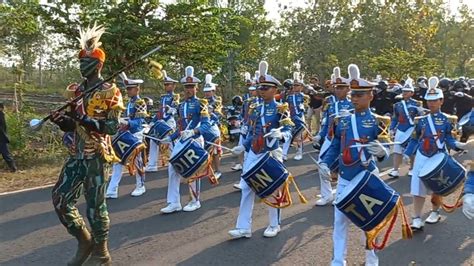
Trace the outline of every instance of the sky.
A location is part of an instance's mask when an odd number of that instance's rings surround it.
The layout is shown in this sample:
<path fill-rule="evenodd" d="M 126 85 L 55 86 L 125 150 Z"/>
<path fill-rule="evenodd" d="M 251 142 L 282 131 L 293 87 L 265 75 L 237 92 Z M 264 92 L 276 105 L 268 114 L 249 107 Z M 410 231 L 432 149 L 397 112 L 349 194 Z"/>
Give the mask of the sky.
<path fill-rule="evenodd" d="M 266 0 L 265 7 L 268 13 L 268 18 L 275 21 L 278 21 L 280 7 L 288 6 L 288 8 L 303 7 L 307 5 L 305 0 Z M 474 10 L 474 0 L 443 0 L 450 8 L 451 12 L 456 12 L 459 6 L 461 6 L 463 3 L 468 5 L 471 10 Z M 167 2 L 173 2 L 172 0 L 168 0 Z M 430 1 L 426 0 L 424 1 Z"/>

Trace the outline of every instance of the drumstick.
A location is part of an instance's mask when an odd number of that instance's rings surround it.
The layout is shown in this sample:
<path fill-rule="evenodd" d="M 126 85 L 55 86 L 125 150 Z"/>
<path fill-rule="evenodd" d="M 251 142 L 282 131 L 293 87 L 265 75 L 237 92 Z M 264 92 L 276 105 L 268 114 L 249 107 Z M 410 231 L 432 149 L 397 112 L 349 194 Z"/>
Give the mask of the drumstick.
<path fill-rule="evenodd" d="M 265 133 L 264 138 L 265 138 L 271 135 L 273 133 L 271 132 L 270 132 L 266 134 Z M 284 128 L 282 127 L 278 127 L 280 128 L 276 128 L 276 130 L 280 130 Z"/>
<path fill-rule="evenodd" d="M 144 137 L 154 140 L 155 140 L 162 143 L 171 143 L 171 141 L 166 141 L 163 139 L 156 138 L 148 135 L 144 134 Z"/>
<path fill-rule="evenodd" d="M 350 112 L 355 110 L 353 109 L 344 109 L 342 110 L 337 113 L 331 114 L 330 117 L 337 116 L 337 117 L 348 116 L 352 114 L 347 112 Z"/>
<path fill-rule="evenodd" d="M 319 164 L 318 160 L 315 159 L 312 155 L 308 154 L 310 158 L 314 161 L 317 167 L 318 168 L 319 168 Z"/>
<path fill-rule="evenodd" d="M 377 145 L 379 144 L 373 143 L 369 143 L 367 144 L 355 144 L 350 146 L 350 148 L 357 148 L 368 147 Z M 384 146 L 388 146 L 402 144 L 401 142 L 392 142 L 388 143 L 379 143 Z"/>
<path fill-rule="evenodd" d="M 212 142 L 206 141 L 207 144 L 217 147 L 220 147 L 221 148 L 232 152 L 232 149 L 224 146 L 220 145 L 217 144 Z"/>

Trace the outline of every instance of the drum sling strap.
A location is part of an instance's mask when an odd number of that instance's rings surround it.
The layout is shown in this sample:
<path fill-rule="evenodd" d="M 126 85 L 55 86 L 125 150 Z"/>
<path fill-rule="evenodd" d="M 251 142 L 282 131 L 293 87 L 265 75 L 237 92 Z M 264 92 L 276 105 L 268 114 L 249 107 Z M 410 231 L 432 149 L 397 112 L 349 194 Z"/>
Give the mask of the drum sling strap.
<path fill-rule="evenodd" d="M 366 245 L 369 249 L 376 249 L 380 250 L 385 247 L 392 232 L 396 221 L 398 216 L 401 215 L 402 219 L 402 235 L 403 239 L 412 238 L 412 231 L 409 225 L 408 220 L 403 203 L 400 196 L 396 205 L 396 206 L 387 216 L 382 222 L 373 229 L 365 232 L 367 240 Z M 360 139 L 357 127 L 355 114 L 351 114 L 351 124 L 354 137 L 355 141 L 360 141 Z M 360 155 L 361 162 L 364 164 L 368 164 L 368 161 L 361 147 L 356 147 Z M 388 227 L 386 231 L 380 244 L 376 243 L 377 237 L 388 225 Z"/>
<path fill-rule="evenodd" d="M 414 123 L 408 111 L 407 105 L 405 101 L 406 100 L 402 100 L 401 102 L 403 107 L 404 112 L 406 116 L 408 119 L 410 125 L 413 126 L 414 124 Z"/>

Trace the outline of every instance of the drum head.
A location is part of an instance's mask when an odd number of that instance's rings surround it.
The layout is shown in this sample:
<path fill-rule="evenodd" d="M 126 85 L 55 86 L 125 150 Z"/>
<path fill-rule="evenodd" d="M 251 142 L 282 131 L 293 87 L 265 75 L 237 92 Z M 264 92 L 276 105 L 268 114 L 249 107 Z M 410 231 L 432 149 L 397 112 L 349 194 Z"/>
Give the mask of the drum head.
<path fill-rule="evenodd" d="M 429 158 L 429 163 L 424 164 L 421 169 L 419 173 L 419 176 L 425 176 L 432 172 L 434 170 L 439 166 L 440 166 L 447 155 L 443 153 L 439 153 Z"/>
<path fill-rule="evenodd" d="M 344 189 L 341 194 L 336 195 L 336 200 L 335 198 L 334 204 L 336 205 L 347 197 L 356 187 L 365 177 L 367 174 L 371 174 L 367 171 L 365 170 L 363 171 L 362 171 L 353 178 L 350 182 Z"/>

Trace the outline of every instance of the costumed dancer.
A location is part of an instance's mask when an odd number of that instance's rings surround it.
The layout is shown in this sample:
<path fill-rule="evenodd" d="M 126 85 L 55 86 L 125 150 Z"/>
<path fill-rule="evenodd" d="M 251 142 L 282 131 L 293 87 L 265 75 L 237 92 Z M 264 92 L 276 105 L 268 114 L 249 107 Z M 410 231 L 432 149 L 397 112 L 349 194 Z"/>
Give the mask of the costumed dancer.
<path fill-rule="evenodd" d="M 393 114 L 390 127 L 390 134 L 396 143 L 401 143 L 393 145 L 393 162 L 394 168 L 388 175 L 397 179 L 400 175 L 398 171 L 403 158 L 402 156 L 414 129 L 414 123 L 415 117 L 423 114 L 422 103 L 423 102 L 415 100 L 411 97 L 414 95 L 414 89 L 411 79 L 407 79 L 402 91 L 402 95 L 403 99 L 399 102 L 394 104 L 393 109 Z M 412 158 L 408 175 L 411 175 L 411 170 L 413 167 L 413 158 Z"/>
<path fill-rule="evenodd" d="M 336 101 L 330 104 L 327 108 L 324 119 L 325 121 L 320 131 L 313 139 L 314 142 L 319 143 L 322 139 L 324 140 L 319 153 L 319 163 L 328 149 L 334 137 L 334 126 L 335 118 L 350 115 L 350 110 L 354 109 L 353 105 L 348 97 L 347 97 L 350 90 L 349 80 L 340 76 L 340 67 L 335 67 L 333 70 L 333 83 L 335 93 Z M 321 198 L 316 201 L 315 206 L 324 206 L 330 203 L 334 200 L 332 187 L 331 184 L 331 180 L 326 178 L 319 173 L 320 184 Z M 331 164 L 337 167 L 339 158 L 337 159 Z M 331 169 L 332 175 L 337 174 L 337 169 Z"/>
<path fill-rule="evenodd" d="M 410 193 L 414 196 L 414 213 L 411 226 L 413 230 L 422 230 L 425 223 L 432 224 L 439 222 L 440 218 L 439 209 L 441 205 L 441 196 L 433 194 L 431 199 L 432 205 L 431 211 L 427 219 L 423 222 L 421 218 L 421 214 L 426 195 L 431 193 L 420 178 L 420 172 L 423 166 L 431 164 L 435 164 L 434 156 L 440 153 L 448 154 L 446 146 L 457 151 L 465 149 L 467 144 L 456 141 L 452 134 L 453 126 L 457 121 L 457 117 L 445 114 L 440 111 L 443 103 L 443 93 L 441 89 L 437 89 L 438 81 L 438 77 L 431 77 L 428 82 L 429 86 L 424 98 L 430 111 L 429 114 L 415 118 L 415 128 L 407 148 L 404 154 L 405 158 L 416 153 L 415 160 L 412 172 Z"/>
<path fill-rule="evenodd" d="M 210 142 L 218 144 L 216 145 L 221 145 L 221 140 L 220 121 L 223 116 L 222 109 L 222 98 L 215 95 L 216 88 L 216 84 L 212 82 L 212 74 L 206 74 L 205 79 L 205 84 L 203 88 L 204 95 L 208 103 L 208 110 L 210 117 L 210 122 L 211 126 L 210 131 L 203 132 L 204 142 Z M 205 148 L 210 152 L 215 177 L 218 179 L 220 178 L 222 174 L 220 171 L 220 162 L 222 154 L 222 148 L 205 143 Z"/>
<path fill-rule="evenodd" d="M 170 128 L 176 129 L 176 124 L 175 117 L 180 99 L 180 95 L 174 92 L 176 88 L 177 81 L 167 75 L 166 71 L 161 71 L 163 75 L 163 79 L 164 87 L 166 93 L 161 95 L 159 103 L 159 109 L 157 113 L 153 118 L 150 124 L 150 128 L 158 121 L 164 121 Z M 164 160 L 163 153 L 169 150 L 169 144 L 165 143 L 159 143 L 155 140 L 150 140 L 150 143 L 148 159 L 148 164 L 146 168 L 146 172 L 158 172 L 158 162 L 161 155 Z"/>
<path fill-rule="evenodd" d="M 248 134 L 244 141 L 243 145 L 236 146 L 232 150 L 234 154 L 239 154 L 245 151 L 249 152 L 244 160 L 243 170 L 243 174 L 250 170 L 253 164 L 269 153 L 274 158 L 282 163 L 282 151 L 279 145 L 279 141 L 291 138 L 292 121 L 287 117 L 287 105 L 276 103 L 275 96 L 277 87 L 281 85 L 279 81 L 267 73 L 268 65 L 267 61 L 261 61 L 259 67 L 260 75 L 257 88 L 263 101 L 261 104 L 254 104 L 250 106 L 250 125 Z M 251 228 L 252 224 L 252 215 L 255 197 L 256 194 L 248 184 L 241 178 L 240 186 L 241 188 L 241 198 L 238 219 L 237 217 L 236 228 L 228 232 L 232 238 L 250 238 L 252 234 Z M 280 232 L 280 208 L 268 207 L 269 215 L 269 224 L 263 235 L 266 237 L 274 237 Z"/>
<path fill-rule="evenodd" d="M 303 151 L 303 138 L 305 131 L 306 124 L 305 121 L 305 111 L 308 107 L 309 101 L 309 96 L 302 93 L 304 86 L 302 78 L 299 72 L 294 72 L 293 83 L 292 89 L 287 96 L 285 100 L 288 103 L 290 112 L 290 117 L 292 121 L 295 125 L 292 134 L 292 138 L 287 140 L 283 145 L 283 160 L 286 161 L 287 159 L 288 151 L 291 144 L 295 139 L 297 143 L 297 150 L 294 159 L 298 161 L 302 159 Z"/>
<path fill-rule="evenodd" d="M 379 142 L 381 131 L 379 125 L 381 123 L 386 123 L 388 128 L 389 119 L 372 113 L 370 110 L 370 103 L 374 96 L 372 91 L 376 84 L 372 83 L 360 78 L 359 68 L 352 63 L 348 68 L 351 92 L 351 100 L 355 109 L 354 113 L 349 116 L 345 116 L 335 119 L 334 128 L 334 137 L 329 148 L 321 159 L 319 170 L 324 179 L 329 180 L 330 172 L 329 166 L 342 154 L 339 160 L 339 174 L 338 183 L 336 191 L 336 197 L 345 193 L 354 177 L 363 172 L 369 172 L 377 177 L 379 172 L 375 161 L 382 161 L 389 156 L 388 150 Z M 332 265 L 346 265 L 345 257 L 347 253 L 347 244 L 349 220 L 342 211 L 335 207 L 335 213 L 333 237 L 334 249 Z M 378 265 L 378 258 L 373 249 L 366 249 L 365 261 L 365 265 Z M 353 145 L 359 143 L 368 143 L 373 144 L 368 147 L 354 147 Z M 369 202 L 369 209 L 373 208 L 373 202 Z"/>
<path fill-rule="evenodd" d="M 184 101 L 179 104 L 178 109 L 178 130 L 171 135 L 165 138 L 163 142 L 173 142 L 179 138 L 184 141 L 192 137 L 202 147 L 204 147 L 204 141 L 201 133 L 207 130 L 210 130 L 209 115 L 207 108 L 208 102 L 204 99 L 199 99 L 196 95 L 198 85 L 201 81 L 194 76 L 194 69 L 191 65 L 185 68 L 185 76 L 179 82 L 184 86 L 185 97 Z M 168 166 L 168 171 L 169 177 L 168 181 L 167 202 L 168 205 L 160 210 L 163 213 L 171 213 L 182 210 L 188 212 L 195 211 L 201 207 L 200 198 L 200 179 L 193 181 L 189 183 L 190 201 L 183 209 L 181 205 L 180 192 L 180 181 L 181 177 L 170 162 Z M 172 147 L 173 154 L 175 147 Z"/>
<path fill-rule="evenodd" d="M 75 255 L 68 265 L 82 265 L 91 254 L 91 258 L 87 261 L 92 265 L 111 265 L 111 260 L 107 243 L 109 232 L 109 219 L 105 197 L 106 188 L 110 163 L 119 161 L 112 148 L 111 138 L 117 131 L 120 113 L 124 110 L 122 98 L 120 91 L 114 84 L 104 83 L 101 88 L 91 93 L 86 94 L 83 99 L 73 106 L 65 113 L 53 112 L 51 120 L 55 123 L 64 131 L 72 133 L 72 145 L 70 145 L 70 155 L 64 165 L 58 180 L 52 191 L 52 202 L 61 223 L 66 227 L 68 232 L 78 240 L 78 248 Z M 82 84 L 72 84 L 68 86 L 65 93 L 68 100 L 72 99 L 81 94 L 86 90 L 102 82 L 101 72 L 105 59 L 105 52 L 99 48 L 102 43 L 98 41 L 105 30 L 102 26 L 95 25 L 85 29 L 79 29 L 81 49 L 79 53 L 80 71 L 85 80 Z M 83 192 L 86 200 L 87 215 L 92 231 L 92 236 L 87 227 L 75 204 Z"/>

